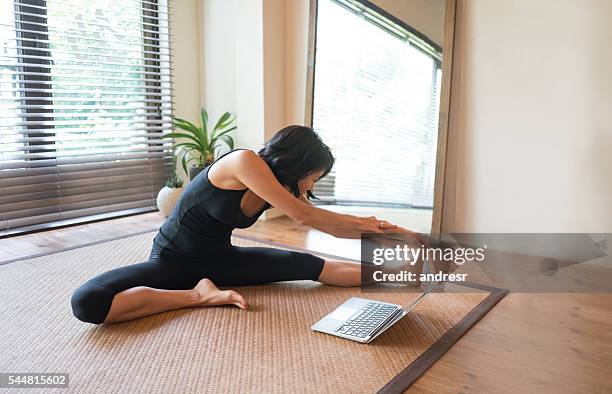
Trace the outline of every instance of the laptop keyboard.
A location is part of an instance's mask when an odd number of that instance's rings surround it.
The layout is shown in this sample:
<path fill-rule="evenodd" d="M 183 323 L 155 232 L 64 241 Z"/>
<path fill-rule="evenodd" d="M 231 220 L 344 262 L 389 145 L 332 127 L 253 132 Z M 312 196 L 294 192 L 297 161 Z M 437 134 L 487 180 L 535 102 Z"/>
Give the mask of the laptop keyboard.
<path fill-rule="evenodd" d="M 398 309 L 397 306 L 385 304 L 377 302 L 370 302 L 348 319 L 345 322 L 337 331 L 339 333 L 350 335 L 361 338 L 364 338 Z"/>

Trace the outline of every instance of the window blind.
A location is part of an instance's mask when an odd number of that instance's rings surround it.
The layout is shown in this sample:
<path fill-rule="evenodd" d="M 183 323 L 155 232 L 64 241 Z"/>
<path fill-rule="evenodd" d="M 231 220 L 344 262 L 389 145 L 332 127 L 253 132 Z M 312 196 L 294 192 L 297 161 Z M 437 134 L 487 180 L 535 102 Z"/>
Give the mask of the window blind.
<path fill-rule="evenodd" d="M 329 175 L 316 184 L 314 192 L 322 202 L 351 205 L 432 208 L 433 200 L 441 77 L 440 49 L 426 43 L 419 37 L 370 10 L 359 1 L 339 0 L 319 0 L 318 5 L 315 73 L 314 71 L 313 126 L 332 150 L 336 159 L 335 167 Z"/>
<path fill-rule="evenodd" d="M 171 141 L 160 137 L 171 129 L 172 102 L 170 46 L 168 22 L 169 7 L 166 0 L 5 0 L 0 3 L 0 208 L 0 236 L 60 225 L 156 209 L 155 199 L 172 167 Z"/>

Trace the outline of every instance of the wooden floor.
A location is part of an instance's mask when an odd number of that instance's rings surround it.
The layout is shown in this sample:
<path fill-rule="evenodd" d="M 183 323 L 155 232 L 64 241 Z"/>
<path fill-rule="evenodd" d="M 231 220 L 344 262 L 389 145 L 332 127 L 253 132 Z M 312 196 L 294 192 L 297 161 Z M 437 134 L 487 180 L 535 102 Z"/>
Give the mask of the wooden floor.
<path fill-rule="evenodd" d="M 612 294 L 515 294 L 511 293 L 505 298 L 458 342 L 450 351 L 418 380 L 409 391 L 419 393 L 452 393 L 463 392 L 496 393 L 524 392 L 531 393 L 612 393 Z M 158 213 L 151 213 L 9 238 L 0 240 L 0 262 L 8 260 L 157 228 L 165 219 Z M 355 240 L 340 240 L 311 229 L 296 225 L 285 217 L 257 222 L 252 228 L 235 231 L 241 234 L 348 257 L 354 256 Z"/>

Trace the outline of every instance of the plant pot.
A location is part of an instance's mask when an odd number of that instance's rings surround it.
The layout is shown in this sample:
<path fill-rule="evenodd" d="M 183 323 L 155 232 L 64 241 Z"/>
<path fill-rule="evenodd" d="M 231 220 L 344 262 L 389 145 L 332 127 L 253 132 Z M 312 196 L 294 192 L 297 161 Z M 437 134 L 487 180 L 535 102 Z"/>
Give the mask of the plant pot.
<path fill-rule="evenodd" d="M 188 170 L 189 174 L 189 179 L 192 180 L 206 167 L 194 166 L 190 166 Z"/>
<path fill-rule="evenodd" d="M 185 187 L 177 188 L 172 188 L 165 186 L 159 191 L 157 198 L 157 206 L 160 212 L 166 217 L 168 217 L 172 211 L 183 191 Z"/>

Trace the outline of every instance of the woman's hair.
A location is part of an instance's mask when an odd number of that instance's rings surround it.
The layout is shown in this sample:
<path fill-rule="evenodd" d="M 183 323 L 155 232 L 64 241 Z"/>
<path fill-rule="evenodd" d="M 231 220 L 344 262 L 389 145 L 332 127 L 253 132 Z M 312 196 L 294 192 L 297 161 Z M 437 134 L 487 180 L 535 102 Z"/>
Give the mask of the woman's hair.
<path fill-rule="evenodd" d="M 293 125 L 284 128 L 276 133 L 264 146 L 258 153 L 269 166 L 280 183 L 289 187 L 295 196 L 299 197 L 298 181 L 313 172 L 323 170 L 321 178 L 327 175 L 331 170 L 335 160 L 329 148 L 312 128 L 298 125 Z M 316 198 L 309 190 L 307 194 L 308 198 Z"/>

